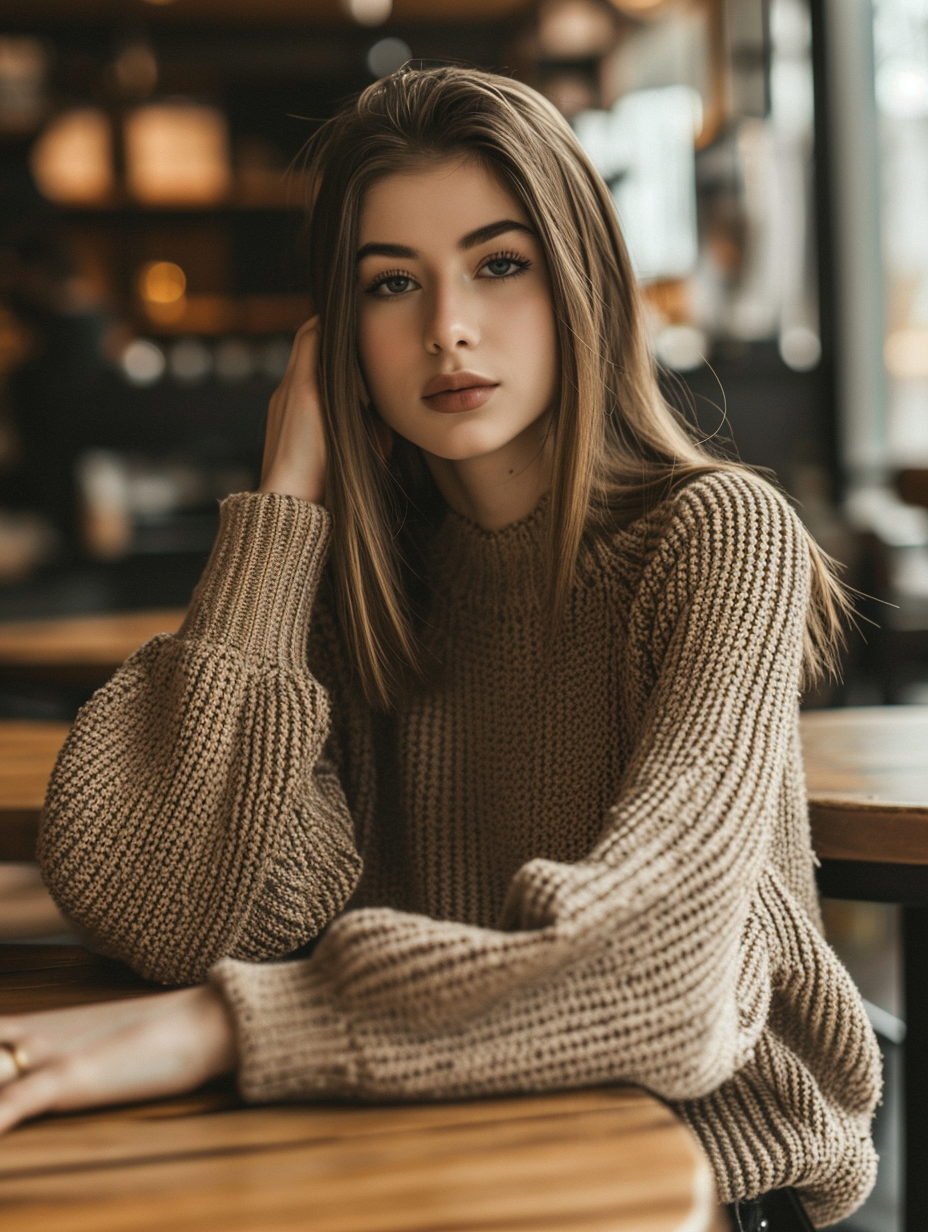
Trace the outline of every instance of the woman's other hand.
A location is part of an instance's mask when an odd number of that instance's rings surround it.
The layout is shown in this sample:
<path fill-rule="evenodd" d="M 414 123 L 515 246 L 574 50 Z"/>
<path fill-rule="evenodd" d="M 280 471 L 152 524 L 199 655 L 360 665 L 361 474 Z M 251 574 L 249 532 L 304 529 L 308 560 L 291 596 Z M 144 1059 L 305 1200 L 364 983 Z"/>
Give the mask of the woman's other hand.
<path fill-rule="evenodd" d="M 21 1121 L 43 1113 L 166 1097 L 192 1090 L 212 1078 L 233 1071 L 237 1060 L 232 1020 L 220 993 L 208 985 L 154 996 L 17 1016 L 0 1015 L 0 1084 L 0 1134 Z"/>
<path fill-rule="evenodd" d="M 325 441 L 317 377 L 319 319 L 318 315 L 307 321 L 297 332 L 283 381 L 270 399 L 260 487 L 258 491 L 282 493 L 317 503 L 323 502 L 326 462 Z"/>

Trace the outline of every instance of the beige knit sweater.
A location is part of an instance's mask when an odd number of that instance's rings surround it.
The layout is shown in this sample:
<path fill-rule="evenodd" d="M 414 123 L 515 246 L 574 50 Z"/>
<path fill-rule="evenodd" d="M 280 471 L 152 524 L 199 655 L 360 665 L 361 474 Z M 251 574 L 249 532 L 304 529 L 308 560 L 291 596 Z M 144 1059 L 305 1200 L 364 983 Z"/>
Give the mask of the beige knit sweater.
<path fill-rule="evenodd" d="M 798 684 L 810 564 L 796 517 L 769 488 L 748 478 L 718 473 L 693 482 L 647 516 L 584 549 L 564 626 L 547 659 L 540 591 L 546 504 L 525 520 L 493 534 L 450 512 L 431 546 L 432 601 L 426 628 L 433 677 L 395 716 L 373 715 L 352 680 L 322 585 L 330 516 L 317 506 L 284 496 L 244 494 L 226 500 L 218 540 L 182 630 L 143 646 L 80 713 L 51 782 L 39 849 L 45 876 L 60 906 L 108 951 L 164 983 L 212 979 L 226 996 L 238 1028 L 241 1091 L 252 1101 L 344 1096 L 374 1099 L 451 1098 L 616 1082 L 640 1083 L 672 1103 L 704 1142 L 725 1202 L 791 1183 L 819 1225 L 838 1219 L 864 1199 L 876 1172 L 868 1128 L 881 1081 L 878 1051 L 855 988 L 820 934 L 798 733 Z M 274 963 L 319 933 L 329 927 L 309 959 Z"/>

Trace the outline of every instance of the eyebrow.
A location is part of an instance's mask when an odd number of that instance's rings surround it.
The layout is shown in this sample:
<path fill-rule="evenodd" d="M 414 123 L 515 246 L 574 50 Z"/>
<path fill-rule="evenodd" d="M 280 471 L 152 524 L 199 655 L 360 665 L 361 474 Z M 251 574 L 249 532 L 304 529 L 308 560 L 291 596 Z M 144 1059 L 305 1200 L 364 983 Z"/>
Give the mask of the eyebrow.
<path fill-rule="evenodd" d="M 523 223 L 510 219 L 503 219 L 472 231 L 463 237 L 457 245 L 460 250 L 467 250 L 489 241 L 507 232 L 518 231 L 534 236 L 534 231 Z M 372 242 L 362 246 L 357 253 L 358 262 L 369 256 L 377 256 L 407 259 L 415 259 L 418 255 L 416 250 L 407 246 L 394 244 Z"/>

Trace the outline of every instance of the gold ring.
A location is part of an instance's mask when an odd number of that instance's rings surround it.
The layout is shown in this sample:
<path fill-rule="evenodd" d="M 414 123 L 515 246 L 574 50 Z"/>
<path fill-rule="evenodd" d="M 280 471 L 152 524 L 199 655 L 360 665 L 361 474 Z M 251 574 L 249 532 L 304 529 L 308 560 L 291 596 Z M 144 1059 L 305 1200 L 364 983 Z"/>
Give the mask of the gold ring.
<path fill-rule="evenodd" d="M 28 1072 L 29 1066 L 28 1057 L 24 1049 L 18 1045 L 12 1044 L 5 1042 L 0 1042 L 0 1049 L 2 1049 L 9 1055 L 16 1070 L 18 1077 L 22 1077 Z"/>

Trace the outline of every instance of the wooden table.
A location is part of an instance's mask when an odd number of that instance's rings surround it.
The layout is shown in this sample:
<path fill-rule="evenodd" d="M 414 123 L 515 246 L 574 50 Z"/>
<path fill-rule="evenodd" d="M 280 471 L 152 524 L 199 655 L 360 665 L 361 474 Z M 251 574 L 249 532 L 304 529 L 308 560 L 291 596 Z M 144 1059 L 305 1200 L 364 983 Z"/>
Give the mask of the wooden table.
<path fill-rule="evenodd" d="M 814 843 L 822 861 L 819 886 L 827 896 L 903 903 L 907 1037 L 906 1058 L 907 1156 L 919 1163 L 907 1168 L 908 1231 L 921 1230 L 924 1211 L 928 1210 L 928 1170 L 921 1165 L 928 1152 L 925 1130 L 928 1107 L 928 792 L 928 706 L 808 712 L 802 721 Z M 0 723 L 0 859 L 30 859 L 38 815 L 54 756 L 67 728 L 63 725 Z M 61 972 L 51 982 L 31 980 L 29 996 L 41 999 L 43 987 L 60 996 Z M 210 1158 L 228 1158 L 217 1146 L 202 1148 Z M 629 1095 L 612 1093 L 609 1098 L 618 1100 L 615 1116 Z M 82 975 L 81 997 L 93 990 Z M 570 1226 L 596 1228 L 590 1220 Z M 321 1115 L 318 1109 L 301 1115 Z"/>
<path fill-rule="evenodd" d="M 184 617 L 185 609 L 172 608 L 44 620 L 0 623 L 0 688 L 24 683 L 92 687 L 102 685 L 128 656 L 158 632 L 175 632 Z M 33 860 L 39 815 L 54 760 L 68 730 L 67 724 L 0 721 L 0 861 Z"/>
<path fill-rule="evenodd" d="M 905 1232 L 924 1232 L 928 1209 L 928 1054 L 928 707 L 900 706 L 807 712 L 801 719 L 814 846 L 822 862 L 818 883 L 823 894 L 831 897 L 902 904 L 903 966 L 906 1030 L 905 1051 Z"/>
<path fill-rule="evenodd" d="M 546 1096 L 411 1106 L 314 1105 L 253 1108 L 242 1106 L 228 1082 L 184 1098 L 42 1120 L 20 1127 L 0 1143 L 0 1209 L 5 1232 L 286 1232 L 553 1232 L 720 1232 L 729 1225 L 715 1203 L 709 1166 L 688 1130 L 665 1105 L 636 1088 L 599 1089 Z M 14 1012 L 144 994 L 150 988 L 125 969 L 75 947 L 0 947 L 0 1006 Z"/>
<path fill-rule="evenodd" d="M 862 863 L 917 869 L 928 865 L 928 706 L 900 706 L 811 711 L 802 716 L 803 742 L 815 850 L 822 859 L 854 865 Z M 921 872 L 903 874 L 917 885 Z M 849 877 L 860 871 L 849 868 L 842 871 Z"/>
<path fill-rule="evenodd" d="M 26 861 L 34 859 L 39 817 L 49 779 L 57 754 L 70 728 L 66 723 L 1 720 L 0 725 L 0 861 Z"/>
<path fill-rule="evenodd" d="M 184 609 L 172 608 L 63 618 L 0 623 L 0 686 L 26 682 L 95 687 L 105 682 L 127 657 L 158 632 L 176 632 L 185 614 Z"/>

